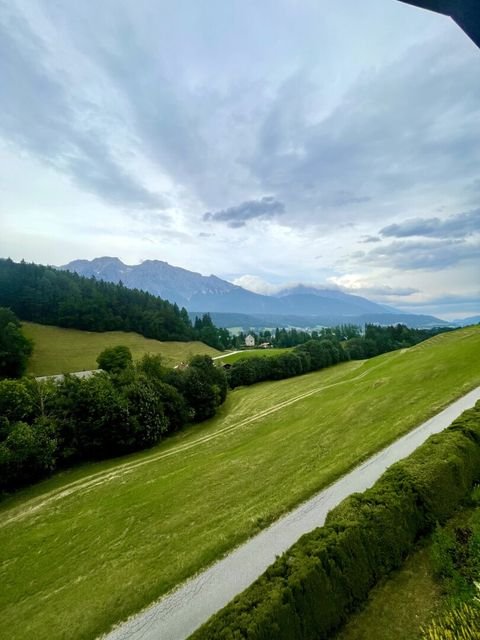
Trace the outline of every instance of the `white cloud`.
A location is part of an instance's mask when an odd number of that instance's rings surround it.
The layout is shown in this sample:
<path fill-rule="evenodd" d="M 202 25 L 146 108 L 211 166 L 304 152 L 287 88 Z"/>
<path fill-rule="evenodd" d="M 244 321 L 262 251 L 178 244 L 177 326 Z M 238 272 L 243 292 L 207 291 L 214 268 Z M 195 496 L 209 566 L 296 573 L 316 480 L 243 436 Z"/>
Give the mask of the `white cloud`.
<path fill-rule="evenodd" d="M 258 276 L 245 274 L 232 280 L 233 284 L 240 286 L 250 291 L 261 294 L 270 295 L 276 294 L 282 287 L 282 285 L 274 285 L 264 280 Z"/>

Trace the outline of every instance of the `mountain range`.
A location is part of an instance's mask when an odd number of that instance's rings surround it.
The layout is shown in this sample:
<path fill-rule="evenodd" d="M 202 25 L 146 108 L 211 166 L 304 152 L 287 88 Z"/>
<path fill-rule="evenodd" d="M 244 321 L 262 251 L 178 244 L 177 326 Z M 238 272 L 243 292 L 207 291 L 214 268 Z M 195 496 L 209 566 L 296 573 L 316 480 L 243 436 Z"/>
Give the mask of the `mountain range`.
<path fill-rule="evenodd" d="M 447 323 L 432 316 L 417 316 L 413 314 L 405 314 L 391 307 L 373 302 L 363 297 L 343 292 L 339 290 L 298 285 L 286 288 L 273 295 L 264 295 L 252 292 L 212 275 L 206 276 L 157 260 L 147 260 L 138 265 L 127 265 L 115 257 L 103 257 L 90 260 L 76 260 L 59 268 L 85 276 L 116 283 L 122 282 L 125 287 L 144 290 L 175 303 L 191 312 L 212 313 L 217 317 L 235 314 L 256 319 L 257 323 L 268 319 L 268 324 L 305 326 L 328 325 L 349 322 L 362 324 L 370 321 L 382 324 L 403 322 L 416 326 L 438 325 Z M 218 322 L 219 326 L 237 326 L 228 317 Z M 415 318 L 411 323 L 407 318 Z"/>

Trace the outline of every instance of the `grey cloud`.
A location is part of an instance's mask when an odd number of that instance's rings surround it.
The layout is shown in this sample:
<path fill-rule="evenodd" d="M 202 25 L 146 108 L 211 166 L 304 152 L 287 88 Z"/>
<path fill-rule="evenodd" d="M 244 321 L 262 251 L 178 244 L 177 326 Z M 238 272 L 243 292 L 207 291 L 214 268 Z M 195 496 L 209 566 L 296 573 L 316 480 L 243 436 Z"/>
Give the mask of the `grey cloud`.
<path fill-rule="evenodd" d="M 216 27 L 207 18 L 208 10 L 198 10 L 195 3 L 176 3 L 162 7 L 148 0 L 142 3 L 145 11 L 139 11 L 128 3 L 106 0 L 95 8 L 95 21 L 91 20 L 92 4 L 87 2 L 66 6 L 58 3 L 49 7 L 49 15 L 55 23 L 60 22 L 73 47 L 88 60 L 113 102 L 109 112 L 114 112 L 118 103 L 122 116 L 122 124 L 137 141 L 142 154 L 188 196 L 205 203 L 205 208 L 218 208 L 226 201 L 239 201 L 253 188 L 249 171 L 239 160 L 242 150 L 255 135 L 254 113 L 260 109 L 261 98 L 258 81 L 216 85 L 217 78 L 210 68 L 203 68 L 194 43 L 198 35 L 198 24 L 190 24 L 193 14 L 215 31 Z M 169 19 L 174 21 L 183 15 L 178 32 L 172 35 L 165 26 Z M 201 49 L 207 51 L 216 44 L 219 33 L 206 44 L 202 42 Z M 186 38 L 189 28 L 193 29 L 192 38 Z M 164 13 L 168 19 L 163 23 Z"/>
<path fill-rule="evenodd" d="M 219 210 L 224 202 L 242 202 L 247 192 L 273 192 L 289 210 L 292 220 L 341 224 L 355 213 L 365 219 L 381 216 L 385 208 L 394 209 L 399 198 L 414 194 L 417 189 L 438 190 L 439 184 L 473 183 L 475 167 L 480 164 L 480 130 L 474 124 L 480 101 L 480 79 L 470 72 L 474 54 L 445 39 L 423 44 L 398 62 L 375 73 L 365 74 L 330 114 L 322 106 L 322 83 L 309 75 L 314 65 L 302 65 L 285 80 L 267 81 L 267 70 L 260 79 L 246 73 L 238 82 L 216 83 L 211 73 L 194 59 L 195 47 L 186 42 L 178 55 L 187 57 L 182 63 L 172 60 L 171 43 L 159 47 L 154 25 L 145 15 L 159 15 L 148 1 L 149 12 L 141 16 L 126 3 L 104 2 L 97 8 L 95 21 L 91 20 L 91 3 L 79 3 L 66 9 L 60 2 L 50 7 L 48 14 L 68 36 L 73 48 L 84 54 L 115 99 L 125 107 L 125 125 L 137 140 L 143 152 L 186 193 L 205 203 L 204 209 Z M 123 171 L 103 139 L 79 126 L 68 95 L 42 64 L 41 44 L 17 46 L 13 53 L 27 52 L 19 64 L 10 65 L 18 81 L 13 112 L 19 135 L 47 157 L 61 161 L 78 182 L 112 200 L 147 206 L 164 205 L 162 199 L 150 193 Z M 96 110 L 96 105 L 75 105 L 78 110 Z M 85 152 L 85 139 L 97 148 Z M 186 70 L 188 56 L 192 57 L 191 74 Z M 73 147 L 73 161 L 69 163 L 69 147 Z M 188 8 L 171 10 L 182 15 Z M 23 38 L 28 44 L 31 33 Z"/>
<path fill-rule="evenodd" d="M 449 315 L 458 314 L 459 316 L 470 315 L 478 315 L 480 310 L 480 291 L 459 295 L 450 294 L 434 296 L 423 300 L 405 300 L 395 306 L 407 312 L 433 314 L 435 315 L 444 313 Z"/>
<path fill-rule="evenodd" d="M 293 90 L 288 82 L 279 90 L 261 126 L 257 149 L 249 160 L 250 169 L 261 180 L 264 187 L 275 191 L 291 210 L 311 222 L 338 222 L 340 217 L 351 218 L 348 200 L 335 202 L 331 195 L 345 192 L 351 194 L 368 193 L 370 200 L 354 195 L 363 219 L 378 217 L 401 206 L 401 200 L 408 202 L 418 200 L 419 193 L 427 193 L 429 201 L 441 197 L 445 189 L 454 190 L 466 197 L 465 185 L 471 184 L 480 163 L 480 128 L 476 125 L 480 100 L 480 74 L 472 74 L 472 66 L 478 63 L 478 55 L 473 48 L 439 39 L 409 50 L 402 59 L 359 81 L 330 114 L 315 122 L 302 103 L 298 104 L 298 93 L 308 94 L 310 89 L 307 81 L 297 80 Z M 295 119 L 289 115 L 295 106 Z M 317 96 L 312 92 L 312 103 Z"/>
<path fill-rule="evenodd" d="M 472 211 L 459 214 L 443 220 L 436 218 L 418 218 L 407 220 L 398 224 L 393 224 L 383 228 L 378 232 L 385 237 L 395 237 L 400 238 L 416 236 L 443 238 L 460 237 L 465 237 L 480 231 L 480 208 Z"/>
<path fill-rule="evenodd" d="M 480 195 L 480 179 L 475 179 L 472 183 L 468 185 L 467 189 L 473 194 L 477 197 Z"/>
<path fill-rule="evenodd" d="M 363 238 L 358 241 L 361 243 L 366 244 L 373 243 L 377 243 L 381 241 L 381 240 L 379 237 L 375 236 L 364 236 Z"/>
<path fill-rule="evenodd" d="M 143 2 L 144 12 L 124 2 L 106 0 L 95 7 L 94 21 L 91 2 L 71 4 L 51 3 L 44 15 L 63 33 L 74 51 L 83 55 L 100 80 L 104 98 L 122 104 L 122 119 L 111 126 L 124 128 L 158 170 L 169 175 L 181 200 L 185 193 L 187 203 L 200 201 L 205 218 L 242 228 L 249 219 L 274 217 L 289 209 L 288 222 L 298 230 L 305 223 L 322 223 L 340 228 L 355 216 L 364 221 L 378 218 L 401 207 L 401 198 L 413 198 L 425 188 L 432 193 L 464 183 L 471 186 L 461 192 L 474 199 L 480 155 L 480 130 L 476 125 L 480 100 L 480 76 L 471 72 L 472 65 L 478 63 L 475 51 L 445 37 L 414 48 L 395 63 L 364 74 L 334 108 L 328 101 L 329 95 L 310 56 L 279 69 L 278 60 L 259 73 L 231 74 L 230 49 L 219 63 L 224 72 L 222 83 L 209 65 L 195 57 L 210 48 L 199 46 L 197 23 L 189 21 L 191 12 L 213 31 L 220 31 L 214 17 L 192 4 L 160 8 L 152 2 Z M 112 203 L 131 207 L 162 208 L 167 204 L 163 198 L 148 191 L 125 170 L 104 137 L 78 117 L 79 113 L 99 114 L 99 106 L 88 101 L 78 85 L 75 101 L 62 74 L 47 67 L 42 44 L 25 24 L 9 24 L 0 38 L 0 75 L 8 91 L 0 91 L 0 133 L 68 173 L 79 184 Z M 262 211 L 261 201 L 254 200 L 225 209 L 224 203 L 241 202 L 252 193 L 274 193 L 279 209 Z M 180 15 L 176 36 L 169 40 L 168 19 L 162 24 L 163 38 L 158 38 L 158 18 L 166 12 Z M 184 39 L 178 58 L 173 46 L 190 28 L 196 37 Z M 245 67 L 246 55 L 239 47 L 238 69 Z M 374 235 L 360 242 L 375 244 Z M 113 103 L 107 118 L 116 115 Z M 295 70 L 285 79 L 286 68 Z M 291 55 L 282 49 L 285 61 Z"/>
<path fill-rule="evenodd" d="M 92 114 L 98 111 L 96 105 L 87 102 L 73 106 L 71 98 L 62 84 L 54 78 L 55 73 L 47 66 L 45 49 L 41 41 L 20 18 L 10 15 L 6 22 L 0 22 L 0 76 L 2 80 L 2 90 L 0 94 L 0 133 L 7 139 L 14 142 L 40 159 L 53 165 L 66 173 L 83 188 L 116 205 L 156 208 L 166 205 L 164 200 L 146 189 L 134 179 L 120 166 L 102 135 L 76 117 L 79 111 Z"/>
<path fill-rule="evenodd" d="M 113 159 L 108 149 L 94 136 L 71 135 L 71 141 L 76 147 L 74 155 L 61 156 L 61 160 L 70 175 L 87 190 L 95 193 L 108 202 L 122 206 L 131 206 L 150 209 L 161 209 L 169 205 L 167 200 L 160 195 L 154 194 L 145 189 L 128 175 Z"/>
<path fill-rule="evenodd" d="M 222 222 L 226 223 L 231 227 L 236 228 L 245 226 L 248 221 L 254 219 L 270 219 L 282 214 L 285 212 L 285 205 L 271 196 L 265 196 L 258 200 L 252 200 L 244 202 L 239 205 L 212 213 L 208 212 L 204 214 L 203 220 L 207 221 Z"/>
<path fill-rule="evenodd" d="M 456 264 L 465 260 L 478 259 L 480 248 L 480 243 L 470 243 L 454 239 L 444 239 L 428 241 L 395 241 L 385 246 L 377 247 L 367 253 L 357 252 L 351 256 L 360 262 L 399 269 L 412 270 L 420 269 L 429 270 L 439 270 Z"/>
<path fill-rule="evenodd" d="M 470 304 L 479 306 L 480 302 L 480 291 L 464 294 L 449 294 L 434 296 L 428 299 L 428 305 L 437 305 L 441 306 L 446 305 Z M 424 301 L 408 301 L 409 306 L 423 306 L 427 303 Z"/>
<path fill-rule="evenodd" d="M 392 296 L 397 297 L 407 297 L 419 292 L 419 290 L 414 288 L 408 287 L 399 287 L 381 286 L 376 287 L 364 287 L 360 289 L 352 290 L 348 291 L 351 293 L 359 292 L 360 291 L 365 295 L 388 297 Z"/>
<path fill-rule="evenodd" d="M 128 125 L 141 145 L 142 152 L 177 182 L 194 192 L 198 184 L 203 185 L 213 180 L 212 154 L 213 144 L 202 135 L 202 127 L 212 116 L 212 103 L 204 104 L 205 99 L 201 90 L 194 90 L 180 82 L 171 71 L 175 65 L 172 59 L 177 53 L 158 44 L 154 25 L 148 23 L 125 3 L 105 2 L 99 6 L 95 22 L 91 20 L 91 5 L 87 1 L 67 10 L 60 5 L 54 9 L 57 20 L 62 20 L 77 49 L 87 55 L 128 112 Z M 147 10 L 155 15 L 157 11 L 153 2 Z"/>
<path fill-rule="evenodd" d="M 348 191 L 343 190 L 332 193 L 331 195 L 327 195 L 324 199 L 324 204 L 334 207 L 341 207 L 369 202 L 371 198 L 367 196 L 358 196 Z"/>

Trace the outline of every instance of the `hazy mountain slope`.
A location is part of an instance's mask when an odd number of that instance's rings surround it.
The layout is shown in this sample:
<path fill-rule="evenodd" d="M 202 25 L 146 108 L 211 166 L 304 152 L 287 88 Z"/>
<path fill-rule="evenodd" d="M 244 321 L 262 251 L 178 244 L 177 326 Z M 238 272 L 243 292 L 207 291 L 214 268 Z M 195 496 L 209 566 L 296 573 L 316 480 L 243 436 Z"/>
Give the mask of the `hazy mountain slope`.
<path fill-rule="evenodd" d="M 216 312 L 212 312 L 211 316 L 215 326 L 228 328 L 239 327 L 245 330 L 281 327 L 292 327 L 308 329 L 320 326 L 336 326 L 342 324 L 354 324 L 358 326 L 362 326 L 367 323 L 379 324 L 385 326 L 400 323 L 413 328 L 426 328 L 450 324 L 433 316 L 416 314 L 399 314 L 395 313 L 383 314 L 364 314 L 352 316 L 331 315 L 317 316 L 284 315 L 268 314 L 251 314 Z M 201 312 L 189 312 L 193 320 Z"/>
<path fill-rule="evenodd" d="M 121 281 L 127 287 L 141 289 L 180 305 L 188 307 L 188 302 L 194 294 L 207 293 L 211 295 L 217 295 L 235 288 L 232 284 L 213 276 L 205 277 L 200 274 L 177 267 L 172 266 L 165 262 L 156 260 L 148 260 L 138 265 L 132 266 L 126 265 L 115 257 L 102 257 L 91 260 L 76 260 L 59 268 L 75 272 L 86 277 L 91 277 L 117 283 Z"/>
<path fill-rule="evenodd" d="M 122 282 L 125 286 L 144 290 L 185 307 L 190 311 L 224 313 L 257 314 L 272 316 L 294 316 L 323 318 L 327 324 L 353 320 L 352 317 L 393 314 L 397 317 L 404 315 L 395 309 L 375 303 L 363 297 L 346 293 L 338 290 L 320 289 L 299 285 L 282 290 L 274 296 L 263 295 L 252 292 L 212 275 L 206 276 L 156 260 L 148 260 L 136 266 L 125 265 L 116 257 L 104 257 L 91 260 L 76 260 L 60 268 L 113 282 Z"/>
<path fill-rule="evenodd" d="M 480 315 L 474 315 L 476 316 L 472 316 L 452 321 L 452 325 L 453 324 L 460 326 L 465 326 L 469 325 L 478 324 L 480 323 Z"/>

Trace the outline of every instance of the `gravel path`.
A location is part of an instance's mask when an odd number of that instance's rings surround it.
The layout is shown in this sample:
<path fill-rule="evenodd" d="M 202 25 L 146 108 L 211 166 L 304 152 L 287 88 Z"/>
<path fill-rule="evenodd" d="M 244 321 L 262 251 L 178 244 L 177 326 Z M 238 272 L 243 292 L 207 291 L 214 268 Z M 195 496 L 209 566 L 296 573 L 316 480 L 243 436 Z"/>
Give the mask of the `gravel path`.
<path fill-rule="evenodd" d="M 285 551 L 302 535 L 323 524 L 327 513 L 351 493 L 364 490 L 373 485 L 389 466 L 410 454 L 430 436 L 443 430 L 465 410 L 472 407 L 480 398 L 480 386 L 464 396 L 430 419 L 369 459 L 333 484 L 230 553 L 211 567 L 192 578 L 156 603 L 119 626 L 104 638 L 110 640 L 184 640 L 197 628 L 255 580 L 279 555 Z"/>

